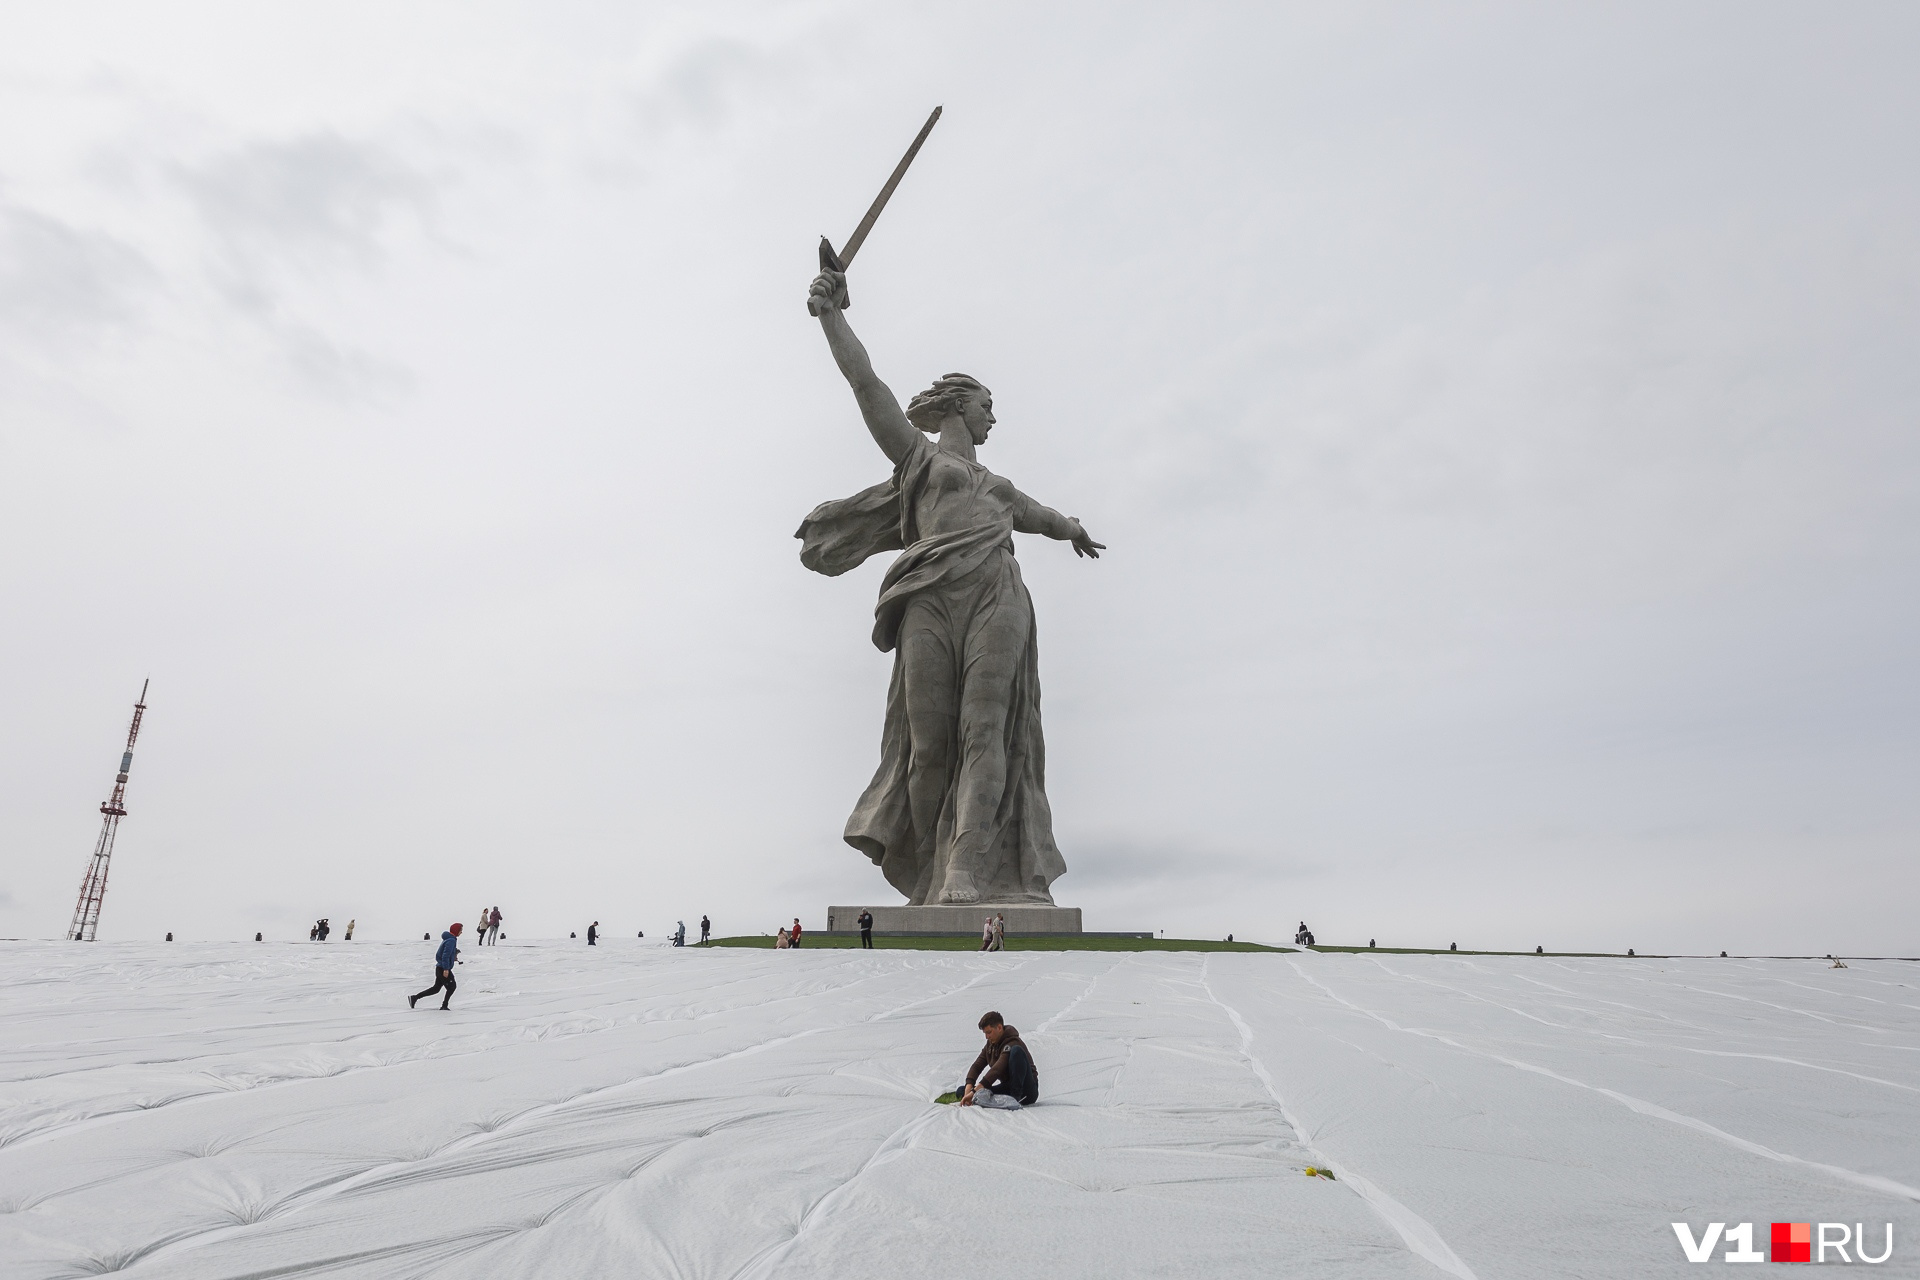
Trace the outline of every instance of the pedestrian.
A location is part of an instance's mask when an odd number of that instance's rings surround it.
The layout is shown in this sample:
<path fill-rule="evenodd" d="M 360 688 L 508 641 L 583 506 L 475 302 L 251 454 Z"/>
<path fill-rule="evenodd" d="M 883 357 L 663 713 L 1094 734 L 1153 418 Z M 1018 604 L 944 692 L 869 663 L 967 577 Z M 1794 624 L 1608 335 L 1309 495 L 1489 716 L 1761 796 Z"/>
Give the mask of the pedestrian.
<path fill-rule="evenodd" d="M 346 928 L 344 936 L 344 940 L 351 941 L 353 936 L 354 929 L 358 919 L 350 919 L 349 924 Z"/>
<path fill-rule="evenodd" d="M 684 942 L 686 934 L 686 926 L 684 921 L 677 921 L 677 930 L 673 936 L 672 945 L 676 947 L 684 947 Z"/>
<path fill-rule="evenodd" d="M 490 908 L 482 907 L 476 927 L 476 946 L 485 937 L 490 916 Z"/>
<path fill-rule="evenodd" d="M 789 932 L 785 927 L 781 927 L 778 931 L 775 945 L 777 949 L 789 949 L 791 945 L 791 938 Z"/>
<path fill-rule="evenodd" d="M 311 941 L 317 941 L 319 934 L 319 924 L 317 920 L 311 927 L 309 937 Z"/>
<path fill-rule="evenodd" d="M 489 945 L 497 945 L 501 923 L 503 919 L 503 915 L 497 905 L 491 910 L 489 918 L 490 923 L 489 938 Z"/>
<path fill-rule="evenodd" d="M 984 921 L 981 942 L 979 950 L 983 952 L 991 950 L 993 945 L 993 918 L 990 914 Z"/>
<path fill-rule="evenodd" d="M 592 946 L 597 944 L 598 923 L 596 919 L 589 927 L 587 934 L 587 945 Z"/>
<path fill-rule="evenodd" d="M 994 916 L 992 951 L 1005 951 L 1005 924 L 1004 913 L 998 913 Z"/>
<path fill-rule="evenodd" d="M 318 940 L 323 943 L 327 941 L 330 931 L 330 924 L 327 918 L 322 918 L 317 925 Z"/>
<path fill-rule="evenodd" d="M 415 1007 L 418 1000 L 444 990 L 445 994 L 440 1009 L 447 1010 L 456 986 L 453 970 L 454 964 L 458 962 L 458 939 L 463 927 L 461 922 L 455 921 L 444 934 L 435 957 L 435 982 L 433 986 L 409 997 L 409 1008 Z"/>
<path fill-rule="evenodd" d="M 709 940 L 711 926 L 711 922 L 704 913 L 700 922 L 700 929 L 701 933 L 700 940 L 701 944 L 706 944 Z"/>
<path fill-rule="evenodd" d="M 862 949 L 872 949 L 873 945 L 872 940 L 873 918 L 870 912 L 863 908 L 857 922 L 860 930 L 861 944 Z"/>
<path fill-rule="evenodd" d="M 790 934 L 790 946 L 797 949 L 801 946 L 802 928 L 799 919 L 795 917 Z"/>

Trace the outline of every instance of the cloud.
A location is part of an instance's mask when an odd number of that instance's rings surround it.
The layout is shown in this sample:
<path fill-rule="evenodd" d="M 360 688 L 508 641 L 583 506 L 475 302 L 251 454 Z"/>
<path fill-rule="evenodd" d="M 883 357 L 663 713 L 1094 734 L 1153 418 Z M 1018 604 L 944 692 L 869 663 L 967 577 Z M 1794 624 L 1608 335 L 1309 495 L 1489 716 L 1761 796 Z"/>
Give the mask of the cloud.
<path fill-rule="evenodd" d="M 23 343 L 46 349 L 93 348 L 136 327 L 145 303 L 159 284 L 158 274 L 143 254 L 111 235 L 75 227 L 43 213 L 14 205 L 0 205 L 0 331 L 9 343 Z"/>
<path fill-rule="evenodd" d="M 345 402 L 386 400 L 410 388 L 414 379 L 404 365 L 342 343 L 292 314 L 299 293 L 344 271 L 362 277 L 377 274 L 403 226 L 428 227 L 435 209 L 437 185 L 433 178 L 381 146 L 322 131 L 283 141 L 255 141 L 201 164 L 176 168 L 175 176 L 217 246 L 211 276 L 217 293 L 267 331 L 292 373 L 306 388 L 328 399 Z"/>
<path fill-rule="evenodd" d="M 289 270 L 309 273 L 348 268 L 370 273 L 385 259 L 384 242 L 395 225 L 408 218 L 423 222 L 432 214 L 435 185 L 426 175 L 377 145 L 351 141 L 331 133 L 317 133 L 281 142 L 254 142 L 201 165 L 177 169 L 176 177 L 222 248 L 227 288 L 235 300 L 264 308 L 271 306 L 278 277 Z"/>

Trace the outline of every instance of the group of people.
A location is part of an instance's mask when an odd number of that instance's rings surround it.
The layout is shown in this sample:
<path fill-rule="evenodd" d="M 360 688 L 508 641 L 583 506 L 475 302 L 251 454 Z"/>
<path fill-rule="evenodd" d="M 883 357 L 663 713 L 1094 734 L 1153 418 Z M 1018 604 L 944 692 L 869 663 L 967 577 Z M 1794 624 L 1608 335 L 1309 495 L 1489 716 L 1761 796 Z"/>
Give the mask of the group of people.
<path fill-rule="evenodd" d="M 980 951 L 1001 951 L 1005 949 L 1005 922 L 1004 913 L 987 916 L 983 928 Z"/>
<path fill-rule="evenodd" d="M 1299 925 L 1294 940 L 1296 946 L 1313 946 L 1315 942 L 1314 936 L 1302 920 Z M 1231 941 L 1231 935 L 1228 940 Z"/>
<path fill-rule="evenodd" d="M 684 921 L 676 921 L 677 927 L 671 938 L 671 945 L 677 947 L 686 946 L 687 927 Z M 597 946 L 601 931 L 599 922 L 595 920 L 588 926 L 586 940 L 589 946 Z M 700 942 L 704 944 L 710 939 L 711 920 L 703 914 L 700 924 Z M 636 936 L 642 940 L 645 936 L 644 930 L 639 930 Z M 493 918 L 498 919 L 497 908 Z M 570 933 L 570 939 L 578 934 Z"/>
<path fill-rule="evenodd" d="M 960 1105 L 1000 1110 L 1018 1110 L 1037 1103 L 1039 1082 L 1037 1067 L 1030 1051 L 1015 1028 L 1007 1024 L 999 1011 L 987 1011 L 977 1023 L 986 1041 L 967 1072 L 963 1086 L 954 1091 L 953 1100 Z M 444 992 L 440 1010 L 447 1011 L 457 986 L 453 968 L 459 961 L 459 940 L 464 926 L 456 920 L 444 931 L 434 959 L 434 985 L 408 997 L 409 1008 L 416 1008 L 419 1000 Z M 781 948 L 798 947 L 802 929 L 796 916 L 791 929 L 782 928 L 776 945 Z M 487 918 L 488 931 L 497 928 L 498 912 L 490 909 Z M 862 912 L 862 934 L 871 934 L 871 916 Z M 1003 932 L 1003 916 L 989 924 L 988 937 L 993 940 L 996 922 Z M 711 922 L 702 917 L 702 941 L 707 939 Z M 589 943 L 595 940 L 598 921 L 589 927 Z M 684 936 L 685 927 L 682 921 L 679 935 Z"/>
<path fill-rule="evenodd" d="M 476 926 L 476 945 L 497 944 L 500 927 L 503 916 L 498 907 L 494 906 L 489 908 L 483 908 Z"/>
<path fill-rule="evenodd" d="M 324 917 L 317 920 L 310 930 L 310 941 L 317 941 L 324 942 L 328 940 L 331 930 L 330 920 Z M 344 932 L 344 939 L 351 942 L 356 921 L 351 919 Z M 255 941 L 261 940 L 258 934 Z"/>

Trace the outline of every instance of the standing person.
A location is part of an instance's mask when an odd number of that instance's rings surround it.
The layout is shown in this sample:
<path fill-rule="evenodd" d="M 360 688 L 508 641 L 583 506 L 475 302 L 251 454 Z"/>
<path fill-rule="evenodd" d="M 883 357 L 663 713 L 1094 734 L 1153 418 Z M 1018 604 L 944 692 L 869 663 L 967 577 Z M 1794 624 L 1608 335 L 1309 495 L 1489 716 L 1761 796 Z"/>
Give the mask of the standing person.
<path fill-rule="evenodd" d="M 444 934 L 435 958 L 435 982 L 433 986 L 409 997 L 409 1008 L 415 1007 L 418 1000 L 444 990 L 445 996 L 440 1007 L 443 1011 L 448 1009 L 451 997 L 456 988 L 453 967 L 458 959 L 458 939 L 463 927 L 461 922 L 455 921 Z"/>
<path fill-rule="evenodd" d="M 993 943 L 993 918 L 990 914 L 984 921 L 981 942 L 979 950 L 983 952 L 991 950 Z"/>
<path fill-rule="evenodd" d="M 799 919 L 795 917 L 790 933 L 790 947 L 797 948 L 801 947 L 802 929 Z"/>
<path fill-rule="evenodd" d="M 589 927 L 587 934 L 587 945 L 592 946 L 597 944 L 598 923 L 596 919 Z"/>
<path fill-rule="evenodd" d="M 476 928 L 476 945 L 483 941 L 487 931 L 490 915 L 490 909 L 484 906 L 480 912 Z"/>
<path fill-rule="evenodd" d="M 676 947 L 684 947 L 684 943 L 686 932 L 686 926 L 684 921 L 678 921 L 676 931 L 673 937 L 672 945 Z"/>
<path fill-rule="evenodd" d="M 496 905 L 489 914 L 489 945 L 497 945 L 500 926 L 504 916 Z"/>
<path fill-rule="evenodd" d="M 873 918 L 870 912 L 864 908 L 858 919 L 862 949 L 872 949 L 872 938 Z"/>
<path fill-rule="evenodd" d="M 344 934 L 344 940 L 351 941 L 353 936 L 354 929 L 358 919 L 350 919 L 349 923 Z"/>
<path fill-rule="evenodd" d="M 1005 951 L 1005 941 L 1004 937 L 1005 927 L 1004 913 L 997 913 L 993 922 L 993 934 L 992 951 Z"/>
<path fill-rule="evenodd" d="M 322 918 L 317 925 L 317 931 L 319 942 L 327 942 L 330 931 L 330 924 L 328 918 Z"/>
<path fill-rule="evenodd" d="M 711 924 L 709 919 L 704 913 L 700 922 L 700 940 L 701 944 L 707 943 L 709 939 Z"/>

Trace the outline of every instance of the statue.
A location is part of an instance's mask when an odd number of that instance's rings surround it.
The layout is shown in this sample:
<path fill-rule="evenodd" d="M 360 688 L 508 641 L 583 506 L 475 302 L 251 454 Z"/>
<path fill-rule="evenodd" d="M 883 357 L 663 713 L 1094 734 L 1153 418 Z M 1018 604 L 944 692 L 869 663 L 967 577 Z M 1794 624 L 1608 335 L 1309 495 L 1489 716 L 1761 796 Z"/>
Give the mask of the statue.
<path fill-rule="evenodd" d="M 848 821 L 843 838 L 874 861 L 911 904 L 1052 904 L 1050 885 L 1066 868 L 1054 842 L 1046 794 L 1034 610 L 1014 556 L 1013 532 L 1034 533 L 1071 543 L 1077 556 L 1097 557 L 1100 549 L 1077 521 L 1042 505 L 978 463 L 976 455 L 996 423 L 990 390 L 967 374 L 948 374 L 901 408 L 845 319 L 845 277 L 827 249 L 808 299 L 873 438 L 894 468 L 892 478 L 846 499 L 821 504 L 800 525 L 801 560 L 808 569 L 836 577 L 884 550 L 901 550 L 882 581 L 872 636 L 877 648 L 894 653 L 879 767 Z"/>

